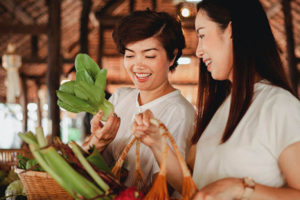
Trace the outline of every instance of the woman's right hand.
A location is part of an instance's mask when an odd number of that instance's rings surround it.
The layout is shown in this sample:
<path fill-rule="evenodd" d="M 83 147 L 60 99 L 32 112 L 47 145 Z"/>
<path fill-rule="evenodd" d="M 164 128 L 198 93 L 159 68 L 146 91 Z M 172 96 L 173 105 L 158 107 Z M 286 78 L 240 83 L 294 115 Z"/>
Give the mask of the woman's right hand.
<path fill-rule="evenodd" d="M 120 118 L 114 113 L 111 114 L 108 119 L 104 125 L 101 122 L 101 118 L 103 114 L 101 111 L 100 112 L 93 116 L 92 120 L 91 121 L 91 135 L 87 137 L 82 145 L 83 149 L 87 151 L 90 147 L 90 146 L 95 145 L 95 146 L 100 152 L 104 150 L 104 149 L 115 137 L 118 131 L 120 124 Z"/>
<path fill-rule="evenodd" d="M 157 150 L 161 148 L 162 148 L 162 137 L 160 133 L 159 128 L 150 122 L 150 118 L 154 118 L 153 114 L 150 110 L 146 110 L 145 112 L 137 114 L 135 118 L 135 120 L 132 125 L 132 133 L 134 134 L 136 138 L 141 140 L 144 144 L 148 146 L 152 149 L 154 149 L 158 148 Z"/>

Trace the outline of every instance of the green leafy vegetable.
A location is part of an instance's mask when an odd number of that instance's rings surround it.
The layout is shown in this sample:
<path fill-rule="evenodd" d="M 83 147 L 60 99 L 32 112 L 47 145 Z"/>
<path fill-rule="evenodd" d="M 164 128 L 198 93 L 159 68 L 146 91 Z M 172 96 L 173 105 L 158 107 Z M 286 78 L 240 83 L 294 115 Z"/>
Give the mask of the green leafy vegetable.
<path fill-rule="evenodd" d="M 61 107 L 71 112 L 77 113 L 82 112 L 87 112 L 95 115 L 100 109 L 103 113 L 102 120 L 106 121 L 111 113 L 113 112 L 114 107 L 110 102 L 105 99 L 105 93 L 107 70 L 105 69 L 100 70 L 99 66 L 86 54 L 78 54 L 75 59 L 76 77 L 76 81 L 69 81 L 62 84 L 57 92 L 58 100 L 57 104 Z"/>
<path fill-rule="evenodd" d="M 103 170 L 103 171 L 108 173 L 111 174 L 112 174 L 111 170 L 100 153 L 94 145 L 90 150 L 91 150 L 91 153 L 90 154 L 86 159 L 95 166 L 99 169 Z"/>

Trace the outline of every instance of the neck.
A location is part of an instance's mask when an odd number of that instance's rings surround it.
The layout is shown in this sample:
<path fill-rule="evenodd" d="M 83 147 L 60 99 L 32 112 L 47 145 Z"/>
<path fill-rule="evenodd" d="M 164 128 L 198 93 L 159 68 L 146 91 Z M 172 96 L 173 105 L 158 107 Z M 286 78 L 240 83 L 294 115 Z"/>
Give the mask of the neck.
<path fill-rule="evenodd" d="M 175 91 L 175 87 L 174 89 L 168 82 L 165 84 L 163 84 L 157 88 L 153 90 L 140 90 L 139 94 L 138 101 L 140 105 L 143 105 L 150 102 L 154 100 L 171 92 Z"/>

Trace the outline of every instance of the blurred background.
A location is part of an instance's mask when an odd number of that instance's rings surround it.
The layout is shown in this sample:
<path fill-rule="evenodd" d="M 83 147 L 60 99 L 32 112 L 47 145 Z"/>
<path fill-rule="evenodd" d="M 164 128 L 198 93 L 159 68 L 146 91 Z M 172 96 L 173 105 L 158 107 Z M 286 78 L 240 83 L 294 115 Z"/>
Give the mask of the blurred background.
<path fill-rule="evenodd" d="M 83 129 L 83 114 L 75 115 L 59 109 L 56 103 L 56 96 L 55 91 L 63 81 L 68 80 L 68 73 L 74 65 L 74 59 L 77 53 L 87 53 L 98 63 L 100 67 L 108 69 L 108 84 L 107 89 L 111 94 L 120 86 L 131 86 L 131 82 L 123 66 L 122 57 L 117 51 L 112 39 L 112 31 L 117 21 L 123 16 L 135 10 L 150 9 L 160 11 L 165 11 L 178 18 L 182 21 L 183 29 L 186 39 L 186 47 L 180 60 L 180 65 L 175 72 L 170 74 L 170 79 L 173 85 L 180 90 L 191 103 L 195 104 L 197 96 L 197 86 L 199 61 L 194 54 L 197 43 L 196 34 L 194 28 L 194 20 L 196 13 L 196 7 L 197 0 L 0 0 L 0 149 L 20 148 L 21 142 L 17 135 L 18 132 L 33 131 L 36 126 L 42 126 L 49 137 L 60 136 L 65 143 L 70 140 L 81 141 L 84 134 Z M 281 57 L 291 84 L 300 93 L 299 81 L 300 61 L 300 0 L 260 0 L 263 5 L 271 24 L 274 35 L 281 49 Z"/>

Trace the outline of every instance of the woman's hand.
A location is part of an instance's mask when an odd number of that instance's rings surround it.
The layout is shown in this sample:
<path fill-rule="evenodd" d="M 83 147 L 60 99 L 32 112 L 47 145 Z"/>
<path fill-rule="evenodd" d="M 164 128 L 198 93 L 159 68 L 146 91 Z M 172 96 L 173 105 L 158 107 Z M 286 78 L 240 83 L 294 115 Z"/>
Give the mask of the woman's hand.
<path fill-rule="evenodd" d="M 242 179 L 234 178 L 226 178 L 219 180 L 208 185 L 203 188 L 194 196 L 193 200 L 229 200 L 240 199 L 242 196 L 244 189 Z"/>
<path fill-rule="evenodd" d="M 93 117 L 91 121 L 91 135 L 87 137 L 85 141 L 82 145 L 83 149 L 87 151 L 90 147 L 90 146 L 95 145 L 95 146 L 100 152 L 104 150 L 104 149 L 115 137 L 119 128 L 120 124 L 120 118 L 114 113 L 112 113 L 109 117 L 107 121 L 104 125 L 101 122 L 101 118 L 103 114 L 101 111 L 94 116 Z"/>
<path fill-rule="evenodd" d="M 132 132 L 135 136 L 136 138 L 141 140 L 143 143 L 151 148 L 159 148 L 159 150 L 162 146 L 162 138 L 158 127 L 151 123 L 149 119 L 154 118 L 153 114 L 149 109 L 144 112 L 136 115 L 135 120 L 132 125 Z"/>

